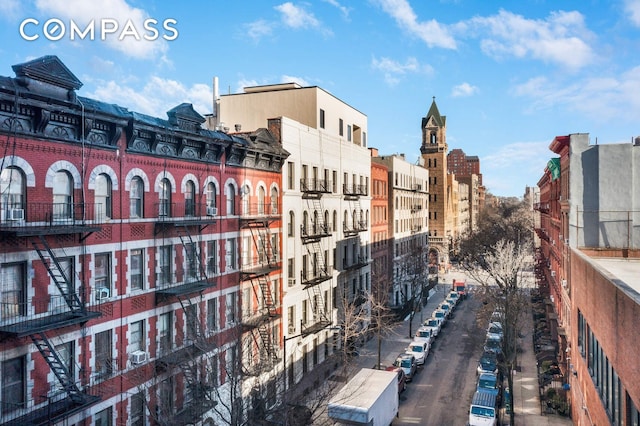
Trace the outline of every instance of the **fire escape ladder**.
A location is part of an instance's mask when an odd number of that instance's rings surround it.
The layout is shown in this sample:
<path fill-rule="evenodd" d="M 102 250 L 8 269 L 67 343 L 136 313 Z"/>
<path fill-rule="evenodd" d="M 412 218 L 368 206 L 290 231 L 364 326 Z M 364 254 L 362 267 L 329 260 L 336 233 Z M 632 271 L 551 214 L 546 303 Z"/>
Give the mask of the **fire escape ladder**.
<path fill-rule="evenodd" d="M 193 303 L 192 298 L 187 295 L 180 295 L 178 298 L 185 316 L 186 325 L 189 332 L 193 337 L 193 343 L 202 350 L 207 351 L 206 341 L 202 327 L 198 318 L 197 305 Z M 190 317 L 195 313 L 195 318 Z"/>
<path fill-rule="evenodd" d="M 355 210 L 355 215 L 353 218 L 354 221 L 353 226 L 354 231 L 358 232 L 363 230 L 364 226 L 364 222 L 365 218 L 361 215 L 363 215 L 362 209 L 359 198 L 355 198 L 357 199 L 352 200 L 353 209 Z"/>
<path fill-rule="evenodd" d="M 311 308 L 313 315 L 314 319 L 314 323 L 324 322 L 328 321 L 324 308 L 324 304 L 322 294 L 319 285 L 315 285 L 308 288 L 308 293 L 310 293 L 310 297 L 309 299 L 311 303 Z"/>
<path fill-rule="evenodd" d="M 277 354 L 274 349 L 274 347 L 271 336 L 270 330 L 268 326 L 269 322 L 266 322 L 261 324 L 258 328 L 258 332 L 262 341 L 261 360 L 269 363 L 277 361 Z"/>
<path fill-rule="evenodd" d="M 39 351 L 43 356 L 70 399 L 75 403 L 82 404 L 86 402 L 86 396 L 78 387 L 72 379 L 68 370 L 49 341 L 44 333 L 37 333 L 30 336 Z"/>
<path fill-rule="evenodd" d="M 314 278 L 322 276 L 328 274 L 327 268 L 325 263 L 324 254 L 319 240 L 306 244 L 308 252 L 310 256 L 312 264 L 311 264 L 313 276 Z"/>
<path fill-rule="evenodd" d="M 40 234 L 39 241 L 33 241 L 32 243 L 35 249 L 62 296 L 72 312 L 77 313 L 84 312 L 84 305 L 80 300 L 69 277 L 66 276 L 58 260 L 52 251 L 44 236 Z"/>
<path fill-rule="evenodd" d="M 311 208 L 311 212 L 313 221 L 314 228 L 312 234 L 315 235 L 325 235 L 328 230 L 325 221 L 322 202 L 322 198 L 312 198 L 307 200 L 312 204 Z"/>
<path fill-rule="evenodd" d="M 255 223 L 249 227 L 258 258 L 258 263 L 264 267 L 269 267 L 275 265 L 277 262 L 274 249 L 272 245 L 270 229 L 266 221 L 263 221 Z"/>
<path fill-rule="evenodd" d="M 261 290 L 261 296 L 263 301 L 263 305 L 267 312 L 269 317 L 274 317 L 277 315 L 276 304 L 273 298 L 271 290 L 271 282 L 267 276 L 260 276 L 255 278 Z"/>
<path fill-rule="evenodd" d="M 178 234 L 185 251 L 185 253 L 187 260 L 187 265 L 196 265 L 199 274 L 198 278 L 208 282 L 208 278 L 200 254 L 200 250 L 199 243 L 194 240 L 191 235 L 187 226 L 177 226 Z"/>

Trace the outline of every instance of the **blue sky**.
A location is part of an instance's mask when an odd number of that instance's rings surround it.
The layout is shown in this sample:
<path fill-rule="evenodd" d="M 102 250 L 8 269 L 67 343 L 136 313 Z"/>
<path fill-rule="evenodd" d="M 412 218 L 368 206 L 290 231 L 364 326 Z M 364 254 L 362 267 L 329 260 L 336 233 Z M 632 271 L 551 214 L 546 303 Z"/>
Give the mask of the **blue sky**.
<path fill-rule="evenodd" d="M 166 111 L 182 102 L 191 102 L 202 115 L 212 112 L 212 77 L 218 76 L 221 93 L 239 93 L 244 86 L 295 81 L 303 85 L 318 85 L 368 116 L 368 143 L 384 154 L 405 153 L 409 160 L 416 161 L 421 141 L 420 123 L 435 96 L 441 114 L 447 116 L 449 149 L 462 148 L 467 155 L 479 155 L 485 186 L 495 195 L 522 196 L 525 185 L 535 186 L 552 154 L 547 148 L 555 136 L 589 132 L 593 143 L 629 143 L 640 131 L 640 0 L 519 0 L 515 1 L 427 0 L 204 1 L 118 0 L 1 0 L 0 5 L 0 75 L 14 76 L 11 66 L 47 54 L 57 55 L 84 84 L 78 93 L 144 113 L 166 118 Z M 70 38 L 72 23 L 82 32 L 93 18 L 95 27 L 94 40 L 89 36 Z M 109 31 L 116 22 L 116 31 L 102 34 L 101 24 Z M 145 31 L 144 19 L 148 25 L 157 31 Z M 66 32 L 54 28 L 61 21 Z"/>

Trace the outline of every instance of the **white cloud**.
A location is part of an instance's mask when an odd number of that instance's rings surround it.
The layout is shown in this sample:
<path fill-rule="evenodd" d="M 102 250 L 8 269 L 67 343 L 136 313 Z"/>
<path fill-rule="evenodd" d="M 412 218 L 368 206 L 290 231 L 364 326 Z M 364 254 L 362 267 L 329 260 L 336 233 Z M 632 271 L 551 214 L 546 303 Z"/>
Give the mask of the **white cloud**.
<path fill-rule="evenodd" d="M 337 8 L 342 14 L 344 18 L 348 20 L 351 9 L 351 8 L 344 6 L 343 6 L 336 0 L 322 0 Z"/>
<path fill-rule="evenodd" d="M 514 56 L 518 58 L 529 57 L 546 62 L 559 64 L 571 69 L 580 69 L 594 60 L 594 53 L 589 45 L 595 37 L 586 27 L 583 15 L 577 11 L 569 12 L 553 12 L 545 19 L 528 19 L 501 9 L 497 15 L 486 17 L 476 17 L 457 25 L 458 30 L 466 32 L 470 36 L 476 35 L 473 31 L 480 33 L 482 51 L 489 56 L 499 59 L 506 56 Z"/>
<path fill-rule="evenodd" d="M 0 3 L 0 17 L 9 18 L 13 19 L 20 15 L 21 8 L 21 4 L 19 0 L 2 0 Z"/>
<path fill-rule="evenodd" d="M 429 65 L 421 65 L 416 58 L 412 57 L 408 58 L 404 64 L 385 57 L 378 59 L 374 57 L 371 63 L 371 67 L 376 70 L 380 70 L 384 73 L 385 79 L 388 85 L 393 86 L 400 82 L 401 76 L 412 73 L 416 73 L 433 74 L 433 68 Z"/>
<path fill-rule="evenodd" d="M 640 0 L 626 0 L 624 3 L 624 8 L 628 15 L 629 20 L 636 26 L 640 27 Z"/>
<path fill-rule="evenodd" d="M 281 82 L 284 83 L 293 82 L 298 84 L 303 87 L 306 87 L 311 85 L 307 80 L 301 77 L 283 75 L 281 78 Z"/>
<path fill-rule="evenodd" d="M 640 65 L 617 76 L 609 76 L 587 77 L 578 80 L 574 79 L 568 84 L 564 82 L 554 82 L 544 77 L 533 78 L 514 88 L 513 95 L 530 98 L 532 111 L 562 107 L 571 111 L 581 112 L 596 123 L 605 123 L 613 120 L 630 123 L 640 121 L 640 99 L 637 95 L 640 91 Z"/>
<path fill-rule="evenodd" d="M 212 109 L 212 88 L 205 84 L 196 84 L 188 87 L 177 81 L 163 78 L 152 75 L 141 89 L 135 89 L 130 86 L 122 85 L 114 81 L 97 81 L 97 88 L 91 93 L 87 94 L 87 97 L 98 99 L 104 102 L 119 104 L 133 111 L 165 119 L 167 111 L 183 102 L 192 103 L 195 110 L 202 115 L 210 113 Z M 122 105 L 122 99 L 126 99 L 126 105 Z"/>
<path fill-rule="evenodd" d="M 471 96 L 479 91 L 478 87 L 472 85 L 466 82 L 456 85 L 452 90 L 452 97 L 466 97 Z"/>
<path fill-rule="evenodd" d="M 418 21 L 418 18 L 413 10 L 407 0 L 373 0 L 389 15 L 395 19 L 397 26 L 426 43 L 428 47 L 438 47 L 450 49 L 456 49 L 456 42 L 447 27 L 439 23 L 433 19 L 429 21 Z"/>
<path fill-rule="evenodd" d="M 274 8 L 281 13 L 282 22 L 287 26 L 296 29 L 315 28 L 325 35 L 330 35 L 331 31 L 323 27 L 322 23 L 311 13 L 306 11 L 302 6 L 297 6 L 290 2 L 286 2 Z"/>
<path fill-rule="evenodd" d="M 273 28 L 273 24 L 261 19 L 250 23 L 244 24 L 244 26 L 246 29 L 246 34 L 251 38 L 256 41 L 262 38 L 262 37 L 271 35 Z"/>
<path fill-rule="evenodd" d="M 104 0 L 99 2 L 82 0 L 36 0 L 36 6 L 41 12 L 50 16 L 68 20 L 71 19 L 83 29 L 91 20 L 95 20 L 96 33 L 95 37 L 97 42 L 105 43 L 109 48 L 116 50 L 128 56 L 141 59 L 159 59 L 166 61 L 166 54 L 168 50 L 168 42 L 162 38 L 163 31 L 162 24 L 163 17 L 152 17 L 160 22 L 155 27 L 158 31 L 160 36 L 155 40 L 151 41 L 145 40 L 142 36 L 147 33 L 144 28 L 143 21 L 150 17 L 146 11 L 131 6 L 124 0 Z M 100 19 L 115 19 L 119 27 L 118 31 L 108 35 L 104 41 L 100 40 Z M 140 41 L 133 36 L 126 36 L 120 41 L 119 36 L 129 20 L 133 23 L 137 32 L 140 36 Z"/>

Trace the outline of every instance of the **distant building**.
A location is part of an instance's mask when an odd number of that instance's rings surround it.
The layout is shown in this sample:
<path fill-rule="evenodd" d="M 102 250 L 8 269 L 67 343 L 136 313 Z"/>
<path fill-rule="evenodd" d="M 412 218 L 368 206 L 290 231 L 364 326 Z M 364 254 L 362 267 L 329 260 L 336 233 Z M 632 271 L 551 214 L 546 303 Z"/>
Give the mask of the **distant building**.
<path fill-rule="evenodd" d="M 392 274 L 393 270 L 393 230 L 390 218 L 393 205 L 389 197 L 389 170 L 387 165 L 374 159 L 378 156 L 378 149 L 370 148 L 372 158 L 371 165 L 371 224 L 372 290 L 377 300 L 389 302 L 390 290 L 392 288 L 393 278 Z"/>
<path fill-rule="evenodd" d="M 547 317 L 552 339 L 557 345 L 557 358 L 568 386 L 572 418 L 575 424 L 600 424 L 629 425 L 640 424 L 640 384 L 637 365 L 639 330 L 634 324 L 640 310 L 640 235 L 640 206 L 636 195 L 640 190 L 640 176 L 636 171 L 640 166 L 640 143 L 591 145 L 587 133 L 556 137 L 549 147 L 558 157 L 551 158 L 538 185 L 540 189 L 539 200 L 534 206 L 540 215 L 539 227 L 535 229 L 541 243 L 536 252 L 536 280 L 550 307 Z"/>

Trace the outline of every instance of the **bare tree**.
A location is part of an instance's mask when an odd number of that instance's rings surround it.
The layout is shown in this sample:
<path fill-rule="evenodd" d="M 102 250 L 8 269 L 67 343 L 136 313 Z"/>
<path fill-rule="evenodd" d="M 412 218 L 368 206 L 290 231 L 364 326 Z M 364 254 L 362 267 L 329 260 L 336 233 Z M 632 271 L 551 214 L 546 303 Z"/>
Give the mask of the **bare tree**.
<path fill-rule="evenodd" d="M 424 299 L 427 295 L 429 282 L 428 269 L 428 259 L 426 247 L 418 243 L 414 239 L 411 243 L 409 252 L 401 259 L 399 269 L 402 274 L 398 277 L 401 284 L 406 284 L 406 292 L 403 285 L 399 286 L 408 306 L 409 322 L 409 338 L 413 338 L 413 321 L 416 314 L 422 310 L 424 306 Z"/>

